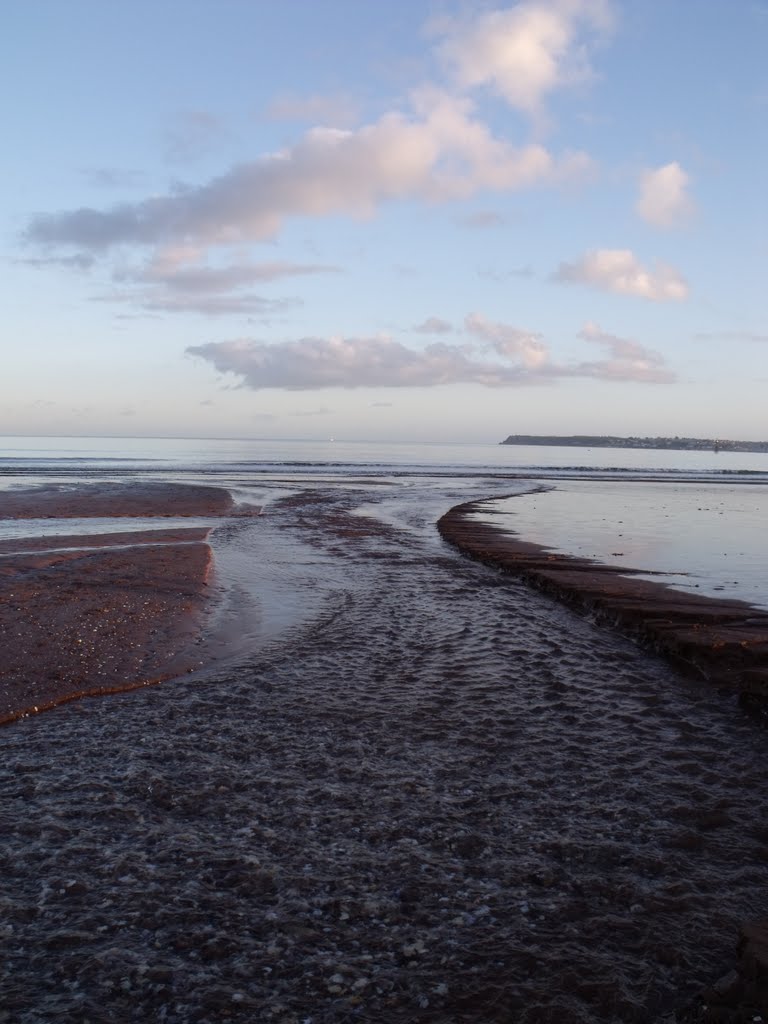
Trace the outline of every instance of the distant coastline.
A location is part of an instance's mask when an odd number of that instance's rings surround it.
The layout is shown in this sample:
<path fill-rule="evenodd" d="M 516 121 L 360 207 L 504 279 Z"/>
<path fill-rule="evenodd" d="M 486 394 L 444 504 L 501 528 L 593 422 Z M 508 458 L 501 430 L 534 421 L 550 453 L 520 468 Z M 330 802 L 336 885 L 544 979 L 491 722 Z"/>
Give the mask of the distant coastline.
<path fill-rule="evenodd" d="M 698 450 L 738 452 L 768 452 L 768 441 L 741 441 L 725 439 L 674 437 L 623 437 L 596 435 L 544 436 L 546 435 L 510 435 L 499 444 L 505 445 L 571 447 L 588 448 L 623 448 L 690 451 Z"/>

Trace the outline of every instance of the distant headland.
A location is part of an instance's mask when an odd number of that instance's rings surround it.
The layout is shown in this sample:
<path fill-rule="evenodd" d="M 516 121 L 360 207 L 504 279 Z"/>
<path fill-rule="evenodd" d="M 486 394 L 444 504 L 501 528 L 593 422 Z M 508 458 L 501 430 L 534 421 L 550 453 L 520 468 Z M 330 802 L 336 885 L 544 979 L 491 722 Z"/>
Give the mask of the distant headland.
<path fill-rule="evenodd" d="M 528 435 L 509 435 L 500 445 L 515 445 L 569 447 L 584 447 L 683 450 L 698 450 L 740 452 L 768 452 L 768 441 L 741 441 L 726 439 L 710 439 L 679 437 L 626 437 L 582 435 L 558 436 Z"/>

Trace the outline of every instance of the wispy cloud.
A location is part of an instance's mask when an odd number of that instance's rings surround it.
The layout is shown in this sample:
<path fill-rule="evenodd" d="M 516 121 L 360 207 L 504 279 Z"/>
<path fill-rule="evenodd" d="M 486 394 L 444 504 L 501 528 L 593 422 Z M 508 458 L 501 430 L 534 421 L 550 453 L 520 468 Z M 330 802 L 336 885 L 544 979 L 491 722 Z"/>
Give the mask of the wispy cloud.
<path fill-rule="evenodd" d="M 114 276 L 117 281 L 131 281 L 160 286 L 174 292 L 196 292 L 217 293 L 228 292 L 248 286 L 292 277 L 333 273 L 340 273 L 340 268 L 331 265 L 294 263 L 286 261 L 246 262 L 215 266 L 186 261 L 172 250 L 160 253 L 143 266 L 118 270 Z"/>
<path fill-rule="evenodd" d="M 224 123 L 213 113 L 203 110 L 190 110 L 177 114 L 165 134 L 166 157 L 172 162 L 179 163 L 191 162 L 211 152 L 226 134 Z"/>
<path fill-rule="evenodd" d="M 343 94 L 329 95 L 316 94 L 307 96 L 287 95 L 276 97 L 265 110 L 268 117 L 275 120 L 287 120 L 304 122 L 311 125 L 321 125 L 325 127 L 346 128 L 356 123 L 359 116 L 359 106 L 352 97 Z"/>
<path fill-rule="evenodd" d="M 688 219 L 693 212 L 694 205 L 688 193 L 689 176 L 676 161 L 653 170 L 649 170 L 643 173 L 640 184 L 640 194 L 635 208 L 640 217 L 656 227 L 669 228 L 678 225 Z"/>
<path fill-rule="evenodd" d="M 413 330 L 418 333 L 429 334 L 440 334 L 451 333 L 454 329 L 450 322 L 438 317 L 432 316 L 423 321 L 422 323 L 414 327 Z"/>
<path fill-rule="evenodd" d="M 478 275 L 483 278 L 501 283 L 506 282 L 513 278 L 528 278 L 534 275 L 533 269 L 528 265 L 504 270 L 492 269 L 481 269 L 477 271 Z"/>
<path fill-rule="evenodd" d="M 768 333 L 762 332 L 753 332 L 741 330 L 723 330 L 711 332 L 701 332 L 694 335 L 694 340 L 705 341 L 731 341 L 755 343 L 768 343 Z"/>
<path fill-rule="evenodd" d="M 639 297 L 655 301 L 680 301 L 688 297 L 688 284 L 675 268 L 660 263 L 650 270 L 640 263 L 631 250 L 614 250 L 602 249 L 588 252 L 572 263 L 561 263 L 552 278 L 558 282 L 583 284 L 611 292 Z"/>
<path fill-rule="evenodd" d="M 14 261 L 24 265 L 40 268 L 57 267 L 79 270 L 88 270 L 95 264 L 95 257 L 89 253 L 76 253 L 68 256 L 55 256 L 35 258 L 25 258 Z"/>
<path fill-rule="evenodd" d="M 460 218 L 459 222 L 462 226 L 474 229 L 488 229 L 503 226 L 506 222 L 506 218 L 496 211 L 490 210 L 477 210 Z"/>
<path fill-rule="evenodd" d="M 96 187 L 108 189 L 125 188 L 134 188 L 139 187 L 144 179 L 144 175 L 140 172 L 117 168 L 100 167 L 96 168 L 87 168 L 82 171 L 83 175 L 90 184 Z"/>
<path fill-rule="evenodd" d="M 207 316 L 238 315 L 262 315 L 283 312 L 301 305 L 301 301 L 296 298 L 286 298 L 272 299 L 252 294 L 210 294 L 190 292 L 175 293 L 163 290 L 138 289 L 127 291 L 115 290 L 94 297 L 94 301 L 129 304 L 139 309 L 154 313 L 192 313 Z"/>
<path fill-rule="evenodd" d="M 261 285 L 292 277 L 339 272 L 339 268 L 330 265 L 292 263 L 287 261 L 253 262 L 249 261 L 213 266 L 198 262 L 198 250 L 181 247 L 162 250 L 142 265 L 117 268 L 112 279 L 122 287 L 96 297 L 101 301 L 131 303 L 142 309 L 167 313 L 198 313 L 203 315 L 262 314 L 284 311 L 300 304 L 298 299 L 274 299 L 255 294 L 250 290 L 253 285 Z"/>
<path fill-rule="evenodd" d="M 664 357 L 657 351 L 650 349 L 636 341 L 620 337 L 602 330 L 599 325 L 593 322 L 587 322 L 577 336 L 586 341 L 596 343 L 605 347 L 610 351 L 611 358 L 606 362 L 579 364 L 583 367 L 600 366 L 603 378 L 629 379 L 657 383 L 672 382 L 676 376 L 665 367 Z"/>

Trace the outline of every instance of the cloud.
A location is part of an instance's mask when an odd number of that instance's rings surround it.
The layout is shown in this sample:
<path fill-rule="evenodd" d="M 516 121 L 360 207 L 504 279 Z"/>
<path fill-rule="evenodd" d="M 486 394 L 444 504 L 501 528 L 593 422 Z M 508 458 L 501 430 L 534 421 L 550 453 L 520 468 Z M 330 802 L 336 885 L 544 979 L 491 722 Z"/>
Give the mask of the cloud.
<path fill-rule="evenodd" d="M 451 333 L 453 330 L 451 323 L 438 317 L 429 317 L 419 325 L 412 328 L 415 332 L 427 334 L 438 334 Z"/>
<path fill-rule="evenodd" d="M 556 89 L 586 80 L 592 76 L 589 60 L 589 36 L 598 37 L 610 30 L 612 19 L 610 2 L 604 0 L 531 0 L 504 9 L 492 10 L 475 19 L 445 19 L 435 23 L 435 32 L 445 37 L 438 51 L 452 69 L 460 86 L 467 89 L 486 87 L 502 97 L 512 106 L 530 115 L 539 115 L 545 97 Z"/>
<path fill-rule="evenodd" d="M 301 306 L 300 300 L 293 298 L 272 299 L 253 294 L 210 294 L 191 292 L 174 293 L 166 290 L 152 289 L 136 289 L 132 290 L 117 290 L 93 297 L 95 302 L 128 303 L 140 309 L 155 313 L 193 313 L 207 316 L 272 314 Z"/>
<path fill-rule="evenodd" d="M 694 337 L 695 340 L 704 341 L 740 341 L 754 343 L 768 343 L 768 333 L 752 332 L 741 330 L 723 330 L 725 331 L 705 332 L 697 333 Z"/>
<path fill-rule="evenodd" d="M 296 411 L 292 414 L 299 417 L 312 417 L 329 415 L 334 411 L 325 407 L 319 407 L 314 409 L 300 411 Z"/>
<path fill-rule="evenodd" d="M 501 270 L 481 269 L 477 271 L 478 275 L 483 278 L 497 282 L 506 282 L 513 278 L 529 278 L 533 276 L 534 272 L 530 266 L 520 266 L 522 267 L 513 268 L 506 270 Z"/>
<path fill-rule="evenodd" d="M 672 227 L 686 220 L 694 210 L 693 203 L 686 191 L 690 178 L 677 162 L 672 162 L 656 169 L 645 171 L 641 178 L 640 195 L 635 208 L 640 217 L 654 226 L 665 228 Z"/>
<path fill-rule="evenodd" d="M 488 342 L 497 353 L 508 358 L 518 358 L 526 368 L 534 370 L 544 367 L 549 361 L 549 351 L 540 334 L 524 330 L 502 323 L 490 321 L 480 313 L 471 313 L 465 319 L 465 328 L 471 334 Z"/>
<path fill-rule="evenodd" d="M 423 348 L 410 348 L 389 337 L 310 337 L 274 343 L 251 339 L 243 339 L 188 347 L 187 353 L 205 360 L 221 373 L 230 373 L 240 377 L 244 385 L 257 390 L 273 388 L 293 390 L 416 387 L 432 387 L 450 384 L 471 383 L 487 387 L 539 384 L 564 378 L 590 378 L 612 381 L 656 383 L 674 379 L 664 368 L 662 357 L 633 342 L 604 333 L 595 325 L 587 324 L 579 337 L 608 347 L 609 359 L 563 364 L 554 361 L 541 335 L 471 313 L 465 319 L 465 329 L 472 341 L 462 344 L 433 343 Z"/>
<path fill-rule="evenodd" d="M 228 292 L 258 283 L 270 282 L 288 277 L 341 272 L 339 267 L 319 264 L 301 264 L 282 261 L 262 262 L 248 262 L 216 266 L 184 263 L 172 250 L 170 253 L 160 253 L 143 267 L 119 270 L 115 274 L 115 280 L 141 282 L 161 286 L 173 292 L 196 292 L 217 293 Z"/>
<path fill-rule="evenodd" d="M 173 162 L 188 162 L 199 158 L 210 152 L 226 133 L 222 121 L 216 115 L 204 110 L 183 111 L 176 116 L 173 123 L 166 132 L 166 157 Z"/>
<path fill-rule="evenodd" d="M 602 345 L 608 348 L 612 358 L 601 363 L 579 364 L 583 367 L 592 366 L 600 366 L 600 375 L 605 378 L 610 378 L 660 383 L 674 381 L 675 375 L 665 368 L 663 356 L 633 340 L 624 338 L 605 332 L 595 322 L 587 322 L 577 336 L 584 340 Z"/>
<path fill-rule="evenodd" d="M 17 263 L 38 268 L 56 266 L 72 269 L 81 270 L 87 270 L 91 268 L 95 262 L 95 256 L 85 253 L 77 253 L 69 256 L 34 258 L 28 258 L 16 260 Z"/>
<path fill-rule="evenodd" d="M 133 188 L 140 185 L 144 177 L 140 172 L 123 169 L 103 167 L 99 168 L 86 168 L 81 172 L 91 185 L 100 188 Z"/>
<path fill-rule="evenodd" d="M 269 299 L 249 291 L 251 285 L 264 284 L 289 277 L 339 272 L 339 268 L 327 265 L 290 263 L 284 261 L 232 263 L 214 267 L 199 262 L 197 249 L 186 247 L 163 249 L 140 267 L 121 267 L 114 272 L 113 279 L 120 284 L 129 286 L 97 297 L 99 301 L 130 302 L 143 309 L 159 312 L 197 313 L 208 315 L 273 313 L 300 305 L 297 299 Z"/>
<path fill-rule="evenodd" d="M 324 95 L 316 94 L 309 96 L 285 95 L 278 97 L 269 104 L 266 112 L 268 117 L 275 120 L 288 120 L 301 121 L 314 125 L 322 125 L 326 127 L 345 128 L 350 126 L 358 120 L 359 106 L 351 97 L 339 94 L 335 95 Z"/>
<path fill-rule="evenodd" d="M 248 340 L 206 344 L 187 348 L 188 353 L 204 358 L 222 373 L 234 373 L 242 377 L 245 384 L 255 389 L 280 388 L 295 390 L 322 388 L 401 387 L 431 386 L 461 382 L 471 382 L 494 386 L 519 380 L 522 372 L 516 367 L 478 361 L 470 358 L 462 347 L 435 343 L 422 350 L 410 349 L 389 338 L 308 338 L 271 344 Z"/>
<path fill-rule="evenodd" d="M 497 212 L 490 210 L 478 210 L 461 218 L 459 222 L 462 226 L 477 229 L 487 229 L 501 226 L 506 223 L 505 218 Z"/>
<path fill-rule="evenodd" d="M 611 292 L 640 297 L 655 301 L 682 300 L 688 296 L 688 284 L 675 268 L 658 263 L 653 270 L 648 270 L 640 264 L 631 250 L 615 250 L 601 249 L 587 252 L 574 263 L 562 263 L 553 276 L 554 280 L 565 283 L 580 283 Z"/>
<path fill-rule="evenodd" d="M 179 187 L 168 193 L 103 209 L 87 208 L 35 216 L 24 234 L 28 242 L 59 245 L 76 245 L 94 252 L 118 245 L 207 245 L 245 243 L 273 238 L 287 217 L 345 214 L 360 217 L 372 215 L 380 204 L 396 200 L 421 199 L 435 202 L 467 198 L 480 190 L 508 191 L 580 177 L 591 163 L 584 153 L 567 153 L 558 159 L 538 143 L 516 147 L 492 134 L 488 126 L 474 116 L 471 103 L 430 89 L 413 95 L 413 114 L 391 113 L 354 131 L 314 127 L 292 147 L 237 166 L 198 187 Z"/>

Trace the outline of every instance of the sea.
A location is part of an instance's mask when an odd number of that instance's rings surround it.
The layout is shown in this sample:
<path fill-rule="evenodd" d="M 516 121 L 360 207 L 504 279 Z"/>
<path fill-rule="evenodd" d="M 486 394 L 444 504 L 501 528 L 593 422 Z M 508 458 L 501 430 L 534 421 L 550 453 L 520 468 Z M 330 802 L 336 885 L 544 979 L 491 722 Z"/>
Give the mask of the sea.
<path fill-rule="evenodd" d="M 0 436 L 0 489 L 56 483 L 67 487 L 80 481 L 112 479 L 169 480 L 215 484 L 229 489 L 239 501 L 265 505 L 291 487 L 336 486 L 363 491 L 373 486 L 379 494 L 374 508 L 363 500 L 356 511 L 407 526 L 419 518 L 428 524 L 458 502 L 487 498 L 478 516 L 520 538 L 564 553 L 585 557 L 653 576 L 672 587 L 714 597 L 736 598 L 768 608 L 768 579 L 764 557 L 768 512 L 768 453 L 519 446 L 494 443 L 402 442 L 319 440 Z M 0 522 L 0 538 L 53 530 L 50 522 Z M 108 532 L 116 525 L 107 520 L 87 527 Z M 74 520 L 67 528 L 71 533 L 83 531 Z"/>

